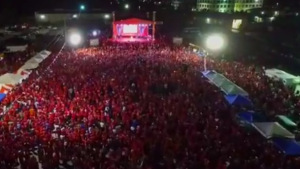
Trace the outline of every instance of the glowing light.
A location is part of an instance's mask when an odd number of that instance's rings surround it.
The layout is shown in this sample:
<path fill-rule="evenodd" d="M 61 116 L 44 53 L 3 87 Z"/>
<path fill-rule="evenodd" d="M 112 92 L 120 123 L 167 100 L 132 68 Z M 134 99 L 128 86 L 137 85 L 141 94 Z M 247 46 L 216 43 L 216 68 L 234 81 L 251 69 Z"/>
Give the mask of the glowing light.
<path fill-rule="evenodd" d="M 73 18 L 77 18 L 77 14 L 75 14 L 74 13 Z"/>
<path fill-rule="evenodd" d="M 41 20 L 42 19 L 45 19 L 45 15 L 40 15 Z"/>
<path fill-rule="evenodd" d="M 97 36 L 97 31 L 93 31 L 92 35 L 93 33 L 93 36 Z"/>
<path fill-rule="evenodd" d="M 224 40 L 222 36 L 218 35 L 211 35 L 213 36 L 209 36 L 206 41 L 206 47 L 211 50 L 218 50 L 222 48 L 223 48 L 224 44 Z"/>
<path fill-rule="evenodd" d="M 127 3 L 124 7 L 126 8 L 124 9 L 128 9 L 129 7 L 129 5 Z"/>
<path fill-rule="evenodd" d="M 107 13 L 104 17 L 106 19 L 108 19 L 110 17 Z"/>
<path fill-rule="evenodd" d="M 75 33 L 70 35 L 70 39 L 69 39 L 71 44 L 75 46 L 79 45 L 81 43 L 82 39 L 80 35 L 81 34 Z"/>

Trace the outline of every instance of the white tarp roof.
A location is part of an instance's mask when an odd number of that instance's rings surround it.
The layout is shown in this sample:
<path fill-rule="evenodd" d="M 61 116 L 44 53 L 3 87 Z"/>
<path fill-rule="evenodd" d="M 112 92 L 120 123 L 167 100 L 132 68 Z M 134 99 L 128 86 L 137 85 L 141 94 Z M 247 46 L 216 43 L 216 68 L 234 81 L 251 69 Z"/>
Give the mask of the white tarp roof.
<path fill-rule="evenodd" d="M 285 85 L 294 85 L 292 84 L 300 82 L 300 77 L 295 76 L 286 72 L 285 71 L 273 68 L 274 69 L 266 69 L 265 72 L 266 76 L 267 76 L 274 79 L 282 81 Z"/>
<path fill-rule="evenodd" d="M 18 69 L 15 73 L 14 71 L 15 74 L 23 76 L 24 80 L 25 79 L 31 74 L 31 71 L 30 70 L 26 70 L 19 68 L 21 69 Z"/>
<path fill-rule="evenodd" d="M 25 61 L 25 65 L 27 63 L 40 63 L 44 60 L 42 59 L 44 58 L 38 57 L 38 55 L 37 55 L 33 57 L 26 62 Z"/>
<path fill-rule="evenodd" d="M 203 75 L 211 82 L 216 86 L 222 90 L 226 95 L 235 95 L 248 96 L 249 94 L 244 90 L 243 89 L 232 82 L 224 76 L 223 75 L 218 73 L 214 71 L 206 71 L 208 72 L 203 72 Z"/>
<path fill-rule="evenodd" d="M 29 62 L 27 63 L 25 63 L 21 68 L 21 69 L 28 70 L 34 69 L 38 67 L 39 65 L 39 63 Z"/>
<path fill-rule="evenodd" d="M 22 46 L 6 46 L 6 48 L 7 48 L 9 52 L 18 52 L 25 51 L 28 46 L 29 45 L 24 45 Z"/>
<path fill-rule="evenodd" d="M 11 73 L 7 73 L 1 76 L 0 77 L 0 84 L 10 84 L 14 85 L 20 83 L 23 78 L 23 76 L 21 75 L 19 75 Z"/>
<path fill-rule="evenodd" d="M 260 122 L 258 123 L 253 123 L 252 126 L 261 134 L 268 139 L 274 137 L 292 138 L 295 138 L 295 135 L 290 132 L 279 124 L 280 123 L 274 122 Z"/>
<path fill-rule="evenodd" d="M 51 52 L 46 50 L 44 50 L 38 53 L 38 57 L 41 57 L 45 59 L 46 58 L 51 54 Z"/>
<path fill-rule="evenodd" d="M 39 66 L 39 62 L 40 63 L 51 54 L 51 52 L 46 50 L 44 50 L 40 52 L 27 61 L 20 69 L 29 70 L 37 68 Z"/>

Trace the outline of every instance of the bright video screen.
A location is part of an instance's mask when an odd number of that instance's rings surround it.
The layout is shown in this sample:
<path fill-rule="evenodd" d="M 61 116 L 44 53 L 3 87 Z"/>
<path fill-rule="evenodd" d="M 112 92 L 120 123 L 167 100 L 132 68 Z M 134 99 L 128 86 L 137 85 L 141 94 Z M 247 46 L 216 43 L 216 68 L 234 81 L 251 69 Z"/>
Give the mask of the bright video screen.
<path fill-rule="evenodd" d="M 131 24 L 129 25 L 123 25 L 123 33 L 126 34 L 133 34 L 138 33 L 138 26 L 136 25 Z"/>

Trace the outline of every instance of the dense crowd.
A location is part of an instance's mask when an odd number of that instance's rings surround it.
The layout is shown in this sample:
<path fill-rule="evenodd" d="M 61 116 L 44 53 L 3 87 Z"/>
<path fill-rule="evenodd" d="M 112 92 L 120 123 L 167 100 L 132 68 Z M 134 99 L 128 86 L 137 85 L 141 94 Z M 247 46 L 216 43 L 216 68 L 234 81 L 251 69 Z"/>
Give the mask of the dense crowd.
<path fill-rule="evenodd" d="M 9 53 L 0 53 L 0 75 L 2 75 L 6 73 L 12 73 L 18 70 L 25 62 L 31 58 L 34 53 L 34 52 L 33 48 L 29 47 L 26 51 Z"/>
<path fill-rule="evenodd" d="M 203 60 L 182 47 L 171 47 L 163 43 L 128 43 L 122 44 L 109 42 L 95 48 L 87 48 L 74 51 L 65 48 L 59 55 L 52 54 L 17 88 L 8 95 L 0 105 L 5 113 L 0 124 L 0 145 L 1 150 L 0 157 L 1 168 L 12 168 L 16 166 L 27 169 L 36 169 L 41 165 L 46 169 L 61 168 L 98 169 L 102 168 L 109 169 L 134 168 L 157 169 L 161 168 L 168 169 L 176 168 L 181 169 L 254 169 L 285 169 L 300 168 L 300 163 L 297 158 L 286 157 L 271 144 L 255 132 L 242 129 L 235 120 L 235 114 L 240 111 L 241 107 L 232 107 L 226 103 L 221 92 L 214 86 L 205 80 L 199 71 L 203 70 Z M 297 113 L 291 107 L 298 108 L 299 104 L 297 99 L 280 85 L 267 79 L 262 73 L 254 71 L 253 67 L 246 67 L 239 63 L 220 62 L 208 60 L 208 68 L 217 70 L 250 93 L 250 97 L 257 108 L 272 118 L 276 114 L 282 114 Z"/>

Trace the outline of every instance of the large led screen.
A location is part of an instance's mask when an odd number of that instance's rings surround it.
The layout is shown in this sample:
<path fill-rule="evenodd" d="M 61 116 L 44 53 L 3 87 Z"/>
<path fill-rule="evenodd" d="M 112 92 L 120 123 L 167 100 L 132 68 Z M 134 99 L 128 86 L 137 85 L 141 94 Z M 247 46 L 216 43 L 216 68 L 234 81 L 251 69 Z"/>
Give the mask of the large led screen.
<path fill-rule="evenodd" d="M 138 25 L 135 25 L 132 24 L 128 25 L 123 25 L 123 33 L 126 34 L 134 34 L 138 33 Z"/>

